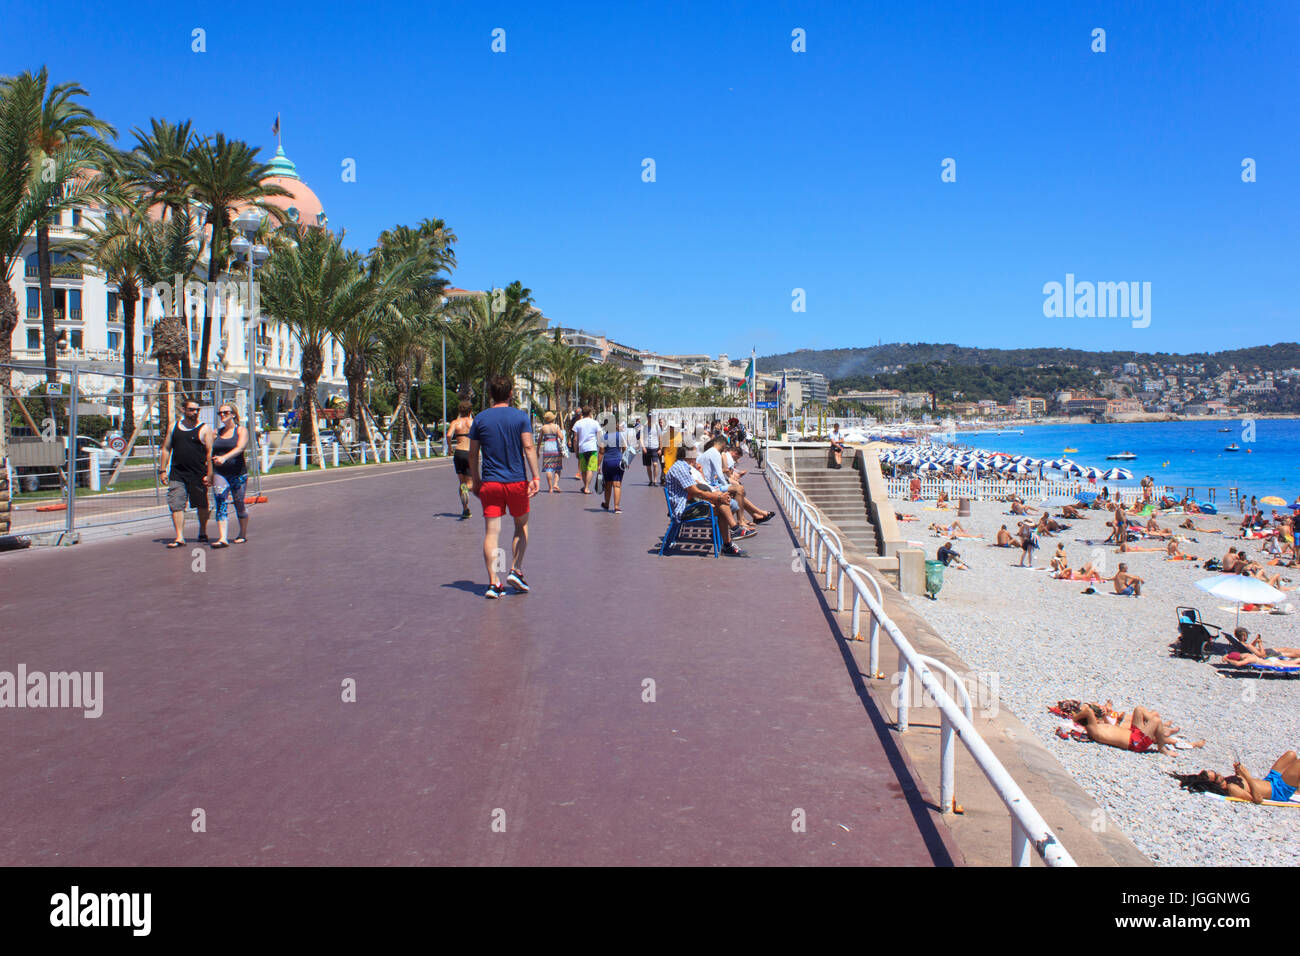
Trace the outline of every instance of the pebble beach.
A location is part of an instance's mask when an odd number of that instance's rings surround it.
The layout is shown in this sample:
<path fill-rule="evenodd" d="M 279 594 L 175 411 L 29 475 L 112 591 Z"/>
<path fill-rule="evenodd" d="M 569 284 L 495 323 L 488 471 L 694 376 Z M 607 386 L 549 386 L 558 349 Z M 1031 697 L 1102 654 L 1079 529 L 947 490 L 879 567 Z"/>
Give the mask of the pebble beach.
<path fill-rule="evenodd" d="M 1300 865 L 1300 810 L 1231 803 L 1183 791 L 1167 772 L 1192 773 L 1204 768 L 1230 774 L 1235 753 L 1254 777 L 1262 778 L 1282 752 L 1300 748 L 1300 678 L 1263 678 L 1219 671 L 1217 656 L 1204 663 L 1170 656 L 1170 645 L 1177 637 L 1176 606 L 1196 606 L 1207 623 L 1232 630 L 1235 609 L 1192 586 L 1210 574 L 1199 563 L 1242 544 L 1235 536 L 1237 517 L 1195 515 L 1197 526 L 1224 528 L 1222 535 L 1189 531 L 1181 547 L 1199 562 L 1168 562 L 1163 552 L 1119 554 L 1113 545 L 1103 547 L 1110 511 L 1092 511 L 1034 551 L 1034 570 L 1016 567 L 1021 551 L 991 546 L 1002 523 L 1014 534 L 1018 520 L 1003 502 L 971 502 L 971 516 L 957 519 L 955 506 L 939 512 L 932 502 L 894 501 L 897 511 L 920 519 L 899 525 L 907 539 L 923 543 L 929 559 L 946 538 L 925 529 L 931 523 L 956 521 L 983 540 L 958 540 L 954 546 L 971 570 L 946 569 L 937 601 L 922 595 L 907 598 L 974 671 L 997 673 L 999 701 L 1025 723 L 1102 808 L 1109 823 L 1119 827 L 1156 865 Z M 1131 753 L 1107 746 L 1062 739 L 1054 731 L 1065 724 L 1047 709 L 1061 699 L 1106 702 L 1127 713 L 1137 704 L 1157 711 L 1189 741 L 1206 740 L 1204 749 L 1175 751 L 1173 756 Z M 1046 568 L 1058 542 L 1064 542 L 1071 568 L 1090 560 L 1110 576 L 1122 559 L 1145 583 L 1140 597 L 1116 597 L 1110 583 L 1094 584 L 1097 594 L 1082 594 L 1088 583 L 1052 579 Z M 1240 623 L 1272 645 L 1300 647 L 1300 614 L 1242 613 Z M 1287 588 L 1300 584 L 1300 569 L 1283 570 Z M 1183 515 L 1159 517 L 1162 528 L 1173 529 Z M 1250 542 L 1251 555 L 1259 554 L 1259 542 Z M 1300 603 L 1300 591 L 1289 602 Z"/>

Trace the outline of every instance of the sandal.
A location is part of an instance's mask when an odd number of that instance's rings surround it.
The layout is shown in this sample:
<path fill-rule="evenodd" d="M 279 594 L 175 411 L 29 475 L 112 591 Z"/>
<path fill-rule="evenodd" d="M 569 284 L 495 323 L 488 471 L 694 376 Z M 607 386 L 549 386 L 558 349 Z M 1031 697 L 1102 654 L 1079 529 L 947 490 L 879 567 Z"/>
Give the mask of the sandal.
<path fill-rule="evenodd" d="M 210 544 L 211 549 L 218 549 L 225 548 L 229 547 L 229 542 L 225 541 L 217 541 Z"/>
<path fill-rule="evenodd" d="M 169 549 L 173 549 L 182 547 L 188 542 L 182 541 L 175 541 L 175 540 L 165 545 Z"/>
<path fill-rule="evenodd" d="M 234 539 L 233 543 L 242 544 L 246 543 L 247 538 L 241 536 Z"/>

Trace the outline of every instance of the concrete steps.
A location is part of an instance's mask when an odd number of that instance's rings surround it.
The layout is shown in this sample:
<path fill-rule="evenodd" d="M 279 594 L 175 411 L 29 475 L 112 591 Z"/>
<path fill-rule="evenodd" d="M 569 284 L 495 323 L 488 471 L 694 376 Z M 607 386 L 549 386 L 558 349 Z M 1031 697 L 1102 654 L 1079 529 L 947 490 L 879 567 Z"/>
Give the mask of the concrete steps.
<path fill-rule="evenodd" d="M 843 541 L 847 550 L 865 556 L 877 555 L 876 531 L 869 518 L 858 471 L 848 468 L 833 470 L 824 467 L 810 470 L 800 469 L 797 476 L 797 485 L 835 527 Z"/>

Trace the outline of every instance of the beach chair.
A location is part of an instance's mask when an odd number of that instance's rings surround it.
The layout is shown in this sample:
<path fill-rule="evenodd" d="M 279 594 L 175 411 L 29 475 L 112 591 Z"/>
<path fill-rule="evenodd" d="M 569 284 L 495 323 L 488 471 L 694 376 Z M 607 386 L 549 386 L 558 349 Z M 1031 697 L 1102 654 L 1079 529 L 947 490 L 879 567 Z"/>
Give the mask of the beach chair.
<path fill-rule="evenodd" d="M 1179 639 L 1173 647 L 1173 656 L 1192 659 L 1203 662 L 1210 658 L 1216 637 L 1225 636 L 1231 639 L 1230 635 L 1213 625 L 1208 625 L 1203 622 L 1197 609 L 1190 607 L 1177 607 L 1176 612 L 1179 631 Z"/>
<path fill-rule="evenodd" d="M 1245 667 L 1234 668 L 1227 665 L 1222 669 L 1224 673 L 1231 673 L 1235 675 L 1254 673 L 1261 676 L 1292 678 L 1300 677 L 1300 661 L 1285 663 L 1253 663 Z M 1239 639 L 1232 633 L 1224 631 L 1220 634 L 1225 638 L 1235 651 L 1245 654 L 1256 655 L 1257 651 L 1252 645 Z"/>
<path fill-rule="evenodd" d="M 711 540 L 714 558 L 720 557 L 721 547 L 721 538 L 714 509 L 709 505 L 706 514 L 693 518 L 689 518 L 683 521 L 673 516 L 671 501 L 666 486 L 664 492 L 669 518 L 669 525 L 663 537 L 659 553 L 662 557 L 671 545 L 676 542 L 682 527 L 689 525 L 709 525 L 711 532 Z"/>

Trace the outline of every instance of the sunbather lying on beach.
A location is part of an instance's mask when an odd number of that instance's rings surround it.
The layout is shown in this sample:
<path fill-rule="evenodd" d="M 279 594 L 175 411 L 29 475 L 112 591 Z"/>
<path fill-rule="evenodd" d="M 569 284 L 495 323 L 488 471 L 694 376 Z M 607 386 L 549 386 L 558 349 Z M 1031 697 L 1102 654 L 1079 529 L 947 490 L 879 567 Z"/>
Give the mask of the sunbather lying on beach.
<path fill-rule="evenodd" d="M 1062 517 L 1069 519 L 1082 519 L 1086 516 L 1077 508 L 1070 505 L 1061 506 L 1061 511 Z"/>
<path fill-rule="evenodd" d="M 1253 663 L 1271 663 L 1281 660 L 1300 660 L 1300 648 L 1266 646 L 1262 640 L 1262 636 L 1257 634 L 1254 641 L 1246 642 L 1249 634 L 1247 628 L 1239 626 L 1234 631 L 1234 636 L 1242 643 L 1254 648 L 1254 654 L 1239 652 L 1233 652 L 1231 656 L 1225 655 L 1227 662 L 1236 666 L 1247 666 Z"/>
<path fill-rule="evenodd" d="M 1056 579 L 1061 580 L 1100 582 L 1105 579 L 1089 560 L 1081 568 L 1072 570 L 1067 568 L 1053 575 Z"/>
<path fill-rule="evenodd" d="M 1176 561 L 1194 561 L 1199 560 L 1194 556 L 1188 555 L 1182 551 L 1179 544 L 1179 540 L 1175 537 L 1170 539 L 1166 547 L 1167 560 Z"/>
<path fill-rule="evenodd" d="M 900 512 L 895 512 L 896 521 L 904 522 L 921 520 L 915 515 L 902 513 Z"/>
<path fill-rule="evenodd" d="M 929 527 L 928 530 L 934 531 L 943 536 L 959 538 L 978 538 L 980 536 L 969 533 L 961 526 L 959 522 L 955 521 L 950 525 L 945 527 L 933 522 Z"/>
<path fill-rule="evenodd" d="M 1010 513 L 1014 515 L 1025 515 L 1038 513 L 1038 509 L 1027 505 L 1017 500 L 1011 503 Z"/>
<path fill-rule="evenodd" d="M 1234 764 L 1234 775 L 1221 775 L 1211 770 L 1203 770 L 1196 774 L 1169 774 L 1178 780 L 1181 787 L 1193 793 L 1208 792 L 1250 801 L 1258 805 L 1265 800 L 1288 804 L 1300 784 L 1300 757 L 1292 750 L 1287 750 L 1273 765 L 1268 775 L 1261 780 L 1252 777 L 1241 762 Z"/>
<path fill-rule="evenodd" d="M 1190 517 L 1184 520 L 1179 526 L 1180 528 L 1197 531 L 1203 533 L 1222 533 L 1222 529 L 1208 528 L 1203 528 L 1196 525 Z"/>
<path fill-rule="evenodd" d="M 1147 523 L 1145 527 L 1145 533 L 1149 536 L 1159 537 L 1163 538 L 1172 536 L 1174 532 L 1164 529 L 1157 523 L 1154 515 L 1152 515 Z"/>
<path fill-rule="evenodd" d="M 1142 578 L 1129 574 L 1126 563 L 1120 563 L 1116 574 L 1110 578 L 1102 578 L 1106 581 L 1114 581 L 1115 594 L 1125 596 L 1140 596 L 1142 586 L 1144 582 Z"/>
<path fill-rule="evenodd" d="M 1083 726 L 1091 741 L 1138 753 L 1148 752 L 1153 746 L 1162 754 L 1168 753 L 1165 747 L 1177 744 L 1176 736 L 1181 728 L 1166 725 L 1157 712 L 1136 706 L 1126 722 L 1111 724 L 1100 719 L 1091 706 L 1083 704 L 1074 720 Z M 1204 741 L 1192 743 L 1193 748 L 1203 746 Z"/>

